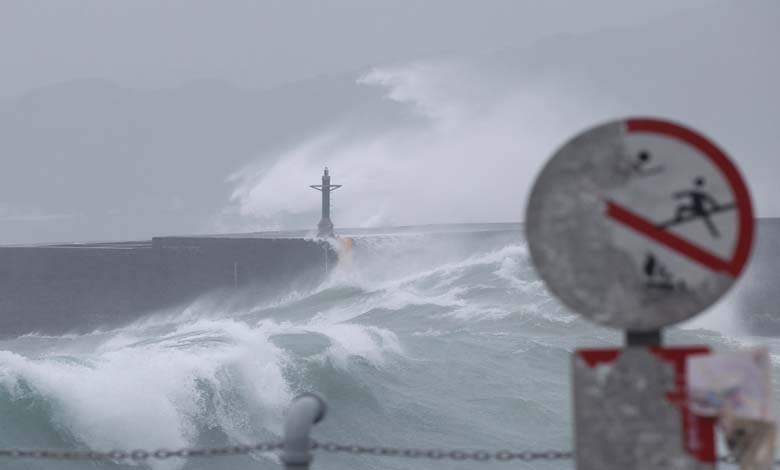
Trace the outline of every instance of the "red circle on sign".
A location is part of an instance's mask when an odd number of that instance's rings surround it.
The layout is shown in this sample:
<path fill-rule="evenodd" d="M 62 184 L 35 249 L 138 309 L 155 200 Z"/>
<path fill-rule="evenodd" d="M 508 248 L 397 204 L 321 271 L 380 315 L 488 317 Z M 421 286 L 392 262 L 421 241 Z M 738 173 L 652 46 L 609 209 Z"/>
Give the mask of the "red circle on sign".
<path fill-rule="evenodd" d="M 723 269 L 734 277 L 738 276 L 744 268 L 750 255 L 754 232 L 754 220 L 751 201 L 747 187 L 738 170 L 722 150 L 708 139 L 692 130 L 675 123 L 649 118 L 632 118 L 625 121 L 627 132 L 632 133 L 650 133 L 664 135 L 681 141 L 697 149 L 705 156 L 722 172 L 733 192 L 735 197 L 735 202 L 739 216 L 739 223 L 738 238 L 731 259 L 725 261 Z"/>
<path fill-rule="evenodd" d="M 753 211 L 747 187 L 735 165 L 711 140 L 686 127 L 662 119 L 641 117 L 625 117 L 587 129 L 565 142 L 548 161 L 535 182 L 527 205 L 525 230 L 532 261 L 548 287 L 567 307 L 600 324 L 632 331 L 652 331 L 690 318 L 714 304 L 733 284 L 745 268 L 753 242 L 754 228 Z M 717 226 L 709 216 L 724 213 Z M 700 220 L 699 224 L 677 226 L 693 220 Z"/>

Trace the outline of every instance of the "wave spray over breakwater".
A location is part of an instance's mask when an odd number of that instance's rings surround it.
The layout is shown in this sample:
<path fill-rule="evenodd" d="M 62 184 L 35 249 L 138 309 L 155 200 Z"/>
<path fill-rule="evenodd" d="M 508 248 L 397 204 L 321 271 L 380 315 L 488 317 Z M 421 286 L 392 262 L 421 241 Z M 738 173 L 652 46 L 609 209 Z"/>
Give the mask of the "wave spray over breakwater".
<path fill-rule="evenodd" d="M 96 450 L 227 445 L 279 439 L 285 409 L 295 394 L 314 389 L 328 398 L 329 415 L 313 434 L 320 440 L 375 445 L 480 449 L 571 449 L 569 354 L 575 347 L 621 344 L 619 334 L 593 325 L 564 310 L 547 292 L 533 270 L 519 225 L 505 224 L 365 234 L 355 239 L 354 249 L 319 287 L 309 292 L 290 291 L 242 302 L 206 297 L 190 305 L 154 314 L 127 326 L 80 335 L 47 336 L 27 335 L 0 342 L 0 448 L 91 448 Z M 225 468 L 242 469 L 281 468 L 273 456 L 259 455 L 211 459 L 174 459 L 141 464 L 85 463 L 4 460 L 2 467 L 16 469 L 123 468 L 188 469 Z M 319 454 L 314 464 L 322 468 L 367 468 L 447 468 L 461 464 Z M 669 342 L 739 347 L 739 341 L 705 320 L 669 334 Z M 571 468 L 571 462 L 533 463 L 546 468 Z M 774 352 L 780 350 L 771 338 L 767 339 Z"/>

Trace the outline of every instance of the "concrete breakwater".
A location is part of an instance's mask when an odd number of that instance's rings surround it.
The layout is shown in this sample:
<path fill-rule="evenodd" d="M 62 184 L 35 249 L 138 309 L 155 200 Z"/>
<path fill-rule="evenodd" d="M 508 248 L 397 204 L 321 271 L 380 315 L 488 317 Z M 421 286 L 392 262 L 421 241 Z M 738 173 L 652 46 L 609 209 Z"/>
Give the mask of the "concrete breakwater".
<path fill-rule="evenodd" d="M 258 294 L 277 292 L 281 289 L 310 288 L 323 280 L 328 271 L 337 262 L 337 255 L 328 242 L 295 238 L 261 238 L 250 236 L 209 237 L 160 237 L 141 242 L 0 247 L 0 337 L 6 337 L 29 333 L 60 334 L 67 332 L 84 332 L 125 323 L 150 312 L 191 301 L 208 292 L 246 290 Z"/>

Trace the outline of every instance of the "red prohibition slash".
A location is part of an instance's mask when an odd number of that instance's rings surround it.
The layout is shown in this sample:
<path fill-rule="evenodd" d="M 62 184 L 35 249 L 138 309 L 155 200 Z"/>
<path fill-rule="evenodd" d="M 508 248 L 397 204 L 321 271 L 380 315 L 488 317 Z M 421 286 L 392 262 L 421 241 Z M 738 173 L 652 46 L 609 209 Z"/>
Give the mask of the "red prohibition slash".
<path fill-rule="evenodd" d="M 626 209 L 608 200 L 607 205 L 607 216 L 669 248 L 694 260 L 715 271 L 726 272 L 735 277 L 739 274 L 739 269 L 731 263 L 711 254 L 695 245 L 665 229 L 659 228 L 654 224 Z"/>
<path fill-rule="evenodd" d="M 724 272 L 734 277 L 738 276 L 744 267 L 749 256 L 753 239 L 754 223 L 752 208 L 749 193 L 737 169 L 722 150 L 707 139 L 691 130 L 670 122 L 646 118 L 640 119 L 629 119 L 625 121 L 627 133 L 645 133 L 658 134 L 678 140 L 694 148 L 713 163 L 725 177 L 734 194 L 739 221 L 738 239 L 731 260 L 725 260 L 676 235 L 664 228 L 657 227 L 656 224 L 611 201 L 607 201 L 607 216 L 667 247 L 697 262 L 714 271 Z"/>

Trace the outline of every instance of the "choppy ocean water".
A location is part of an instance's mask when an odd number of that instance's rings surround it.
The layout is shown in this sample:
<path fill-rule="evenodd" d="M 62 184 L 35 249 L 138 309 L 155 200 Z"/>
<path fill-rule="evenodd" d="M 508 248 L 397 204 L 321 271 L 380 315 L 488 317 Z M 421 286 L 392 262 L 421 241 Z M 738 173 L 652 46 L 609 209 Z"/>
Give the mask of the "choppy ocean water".
<path fill-rule="evenodd" d="M 189 305 L 154 313 L 124 327 L 79 335 L 45 336 L 31 334 L 0 342 L 0 448 L 151 449 L 250 443 L 280 438 L 285 408 L 298 393 L 311 390 L 325 395 L 330 409 L 326 418 L 313 433 L 320 441 L 429 448 L 569 450 L 572 444 L 569 366 L 570 354 L 576 347 L 620 345 L 621 334 L 592 324 L 565 310 L 550 296 L 532 268 L 520 227 L 500 225 L 453 231 L 431 230 L 362 234 L 324 284 L 309 292 L 286 291 L 272 297 L 254 297 L 250 288 L 233 299 L 205 297 Z M 771 347 L 774 368 L 780 366 L 780 340 L 748 333 L 739 316 L 745 314 L 738 289 L 704 315 L 666 333 L 670 344 L 708 344 L 719 350 L 759 344 Z M 573 468 L 572 462 L 496 463 L 482 464 L 316 454 L 315 468 L 426 469 L 485 466 L 500 468 Z M 281 469 L 272 455 L 157 461 L 142 466 L 157 469 Z M 4 460 L 1 467 L 16 469 L 139 468 L 133 465 Z"/>

